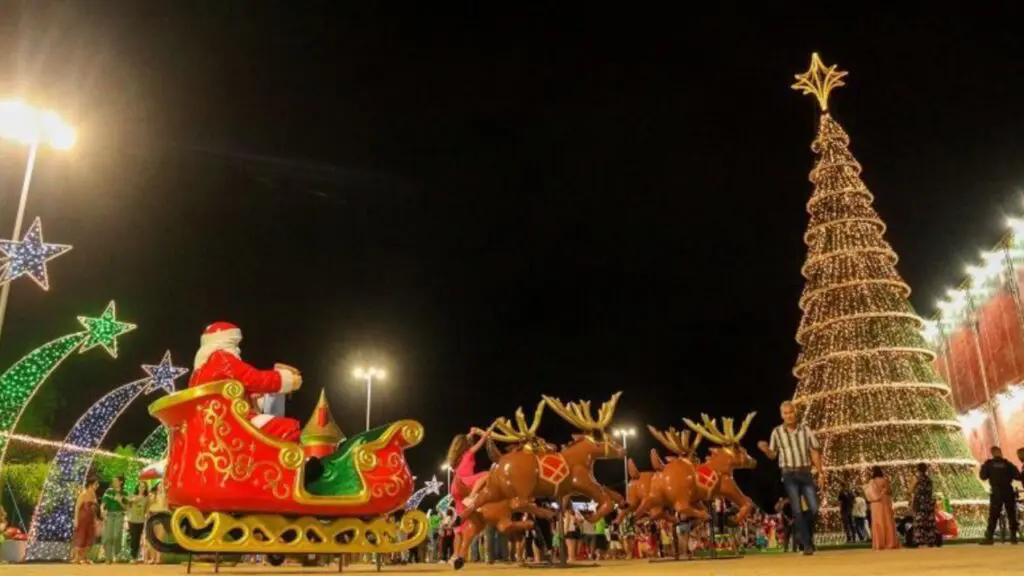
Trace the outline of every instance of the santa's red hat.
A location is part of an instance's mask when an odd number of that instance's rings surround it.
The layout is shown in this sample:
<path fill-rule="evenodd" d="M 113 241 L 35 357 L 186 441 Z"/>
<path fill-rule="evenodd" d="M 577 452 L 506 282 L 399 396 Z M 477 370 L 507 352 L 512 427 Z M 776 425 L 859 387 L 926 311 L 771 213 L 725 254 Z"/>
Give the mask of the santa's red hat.
<path fill-rule="evenodd" d="M 239 345 L 242 340 L 242 331 L 235 325 L 229 322 L 219 321 L 208 326 L 204 331 L 200 340 L 200 347 L 194 360 L 194 368 L 199 369 L 213 352 L 220 350 L 225 350 L 237 355 Z"/>
<path fill-rule="evenodd" d="M 218 321 L 208 326 L 204 331 L 201 338 L 201 343 L 211 342 L 215 340 L 230 339 L 236 339 L 240 341 L 242 336 L 240 328 L 230 322 Z"/>

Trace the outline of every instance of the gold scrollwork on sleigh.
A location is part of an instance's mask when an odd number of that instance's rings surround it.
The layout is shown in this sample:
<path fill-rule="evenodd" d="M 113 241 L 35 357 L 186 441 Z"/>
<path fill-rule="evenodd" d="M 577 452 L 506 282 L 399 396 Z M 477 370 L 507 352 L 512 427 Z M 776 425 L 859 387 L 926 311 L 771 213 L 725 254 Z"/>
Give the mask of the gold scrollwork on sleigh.
<path fill-rule="evenodd" d="M 232 427 L 226 418 L 228 410 L 224 402 L 218 399 L 212 399 L 197 406 L 197 410 L 201 412 L 206 430 L 200 439 L 199 453 L 194 464 L 197 471 L 203 473 L 211 469 L 218 478 L 222 488 L 230 481 L 241 483 L 252 481 L 258 486 L 270 491 L 275 498 L 281 500 L 289 498 L 292 492 L 291 486 L 284 479 L 284 470 L 281 464 L 271 461 L 255 459 L 256 444 L 239 437 L 231 437 Z M 286 454 L 282 451 L 280 460 L 284 460 Z"/>
<path fill-rule="evenodd" d="M 371 552 L 392 553 L 410 549 L 420 544 L 427 537 L 428 519 L 420 509 L 405 513 L 400 522 L 394 522 L 385 517 L 363 520 L 359 518 L 341 518 L 326 520 L 309 517 L 292 518 L 276 515 L 262 514 L 237 517 L 230 514 L 216 512 L 206 515 L 194 507 L 183 507 L 174 512 L 171 521 L 171 530 L 178 544 L 190 552 L 272 554 L 330 554 Z"/>

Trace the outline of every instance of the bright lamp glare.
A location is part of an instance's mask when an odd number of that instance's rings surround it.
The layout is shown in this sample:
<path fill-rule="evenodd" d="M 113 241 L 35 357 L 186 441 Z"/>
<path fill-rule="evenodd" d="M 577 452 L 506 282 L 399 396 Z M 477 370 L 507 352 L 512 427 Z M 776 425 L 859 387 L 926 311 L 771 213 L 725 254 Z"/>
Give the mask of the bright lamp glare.
<path fill-rule="evenodd" d="M 362 379 L 384 380 L 387 374 L 385 370 L 374 366 L 358 366 L 352 371 L 353 378 Z"/>
<path fill-rule="evenodd" d="M 46 144 L 56 149 L 67 150 L 74 146 L 76 139 L 75 130 L 67 124 L 53 111 L 36 109 L 20 100 L 0 101 L 0 138 L 12 140 L 25 144 Z"/>

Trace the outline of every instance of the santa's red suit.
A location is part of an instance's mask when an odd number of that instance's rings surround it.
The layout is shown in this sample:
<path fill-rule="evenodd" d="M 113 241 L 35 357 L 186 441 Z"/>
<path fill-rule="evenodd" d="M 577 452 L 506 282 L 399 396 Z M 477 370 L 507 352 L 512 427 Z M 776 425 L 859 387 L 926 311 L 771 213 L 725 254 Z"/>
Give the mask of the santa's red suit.
<path fill-rule="evenodd" d="M 194 369 L 189 384 L 189 388 L 228 379 L 240 382 L 249 395 L 287 393 L 296 389 L 301 382 L 298 372 L 294 369 L 279 366 L 270 370 L 259 370 L 240 359 L 239 345 L 242 339 L 242 334 L 238 326 L 225 322 L 218 322 L 209 326 L 202 335 L 199 349 L 194 359 Z M 253 426 L 266 435 L 297 443 L 301 434 L 301 425 L 297 420 L 250 411 L 249 419 Z"/>

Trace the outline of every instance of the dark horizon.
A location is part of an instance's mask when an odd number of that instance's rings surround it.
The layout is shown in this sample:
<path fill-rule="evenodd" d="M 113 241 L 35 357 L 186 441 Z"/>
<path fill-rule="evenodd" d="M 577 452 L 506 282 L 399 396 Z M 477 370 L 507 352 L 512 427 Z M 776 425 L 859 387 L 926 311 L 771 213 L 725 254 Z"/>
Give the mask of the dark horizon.
<path fill-rule="evenodd" d="M 50 264 L 50 292 L 21 279 L 13 286 L 0 356 L 4 368 L 41 343 L 77 329 L 76 315 L 99 313 L 110 298 L 138 330 L 123 337 L 117 361 L 92 353 L 67 360 L 41 391 L 57 411 L 32 415 L 32 432 L 59 439 L 89 404 L 171 350 L 176 364 L 189 367 L 204 326 L 222 319 L 242 326 L 244 359 L 265 368 L 279 361 L 300 367 L 307 383 L 289 404 L 288 414 L 305 422 L 322 386 L 345 433 L 363 429 L 366 390 L 348 374 L 360 358 L 384 363 L 392 377 L 374 390 L 373 422 L 415 417 L 426 425 L 427 439 L 407 455 L 421 481 L 437 472 L 452 435 L 536 404 L 542 394 L 600 402 L 623 389 L 616 423 L 638 429 L 629 453 L 644 465 L 653 442 L 643 425 L 680 426 L 682 417 L 758 414 L 746 443 L 749 450 L 778 423 L 777 404 L 793 394 L 800 289 L 817 104 L 788 88 L 816 51 L 851 74 L 830 100 L 833 113 L 848 133 L 918 311 L 923 315 L 1003 233 L 1005 216 L 1024 214 L 1020 93 L 1024 85 L 1014 16 L 988 8 L 900 7 L 881 15 L 726 4 L 701 17 L 560 7 L 438 7 L 224 2 L 204 7 L 36 2 L 3 8 L 1 98 L 16 93 L 56 108 L 81 130 L 79 146 L 69 153 L 40 155 L 26 218 L 41 216 L 47 241 L 74 244 L 74 251 Z M 0 145 L 0 231 L 12 224 L 25 151 L 6 142 Z M 157 425 L 145 411 L 145 400 L 125 413 L 104 444 L 138 443 Z M 747 493 L 764 506 L 780 491 L 775 467 L 762 458 L 758 471 L 738 476 Z M 543 430 L 554 443 L 566 439 L 572 428 L 548 412 Z M 621 461 L 599 465 L 599 476 L 611 485 L 621 482 Z"/>

